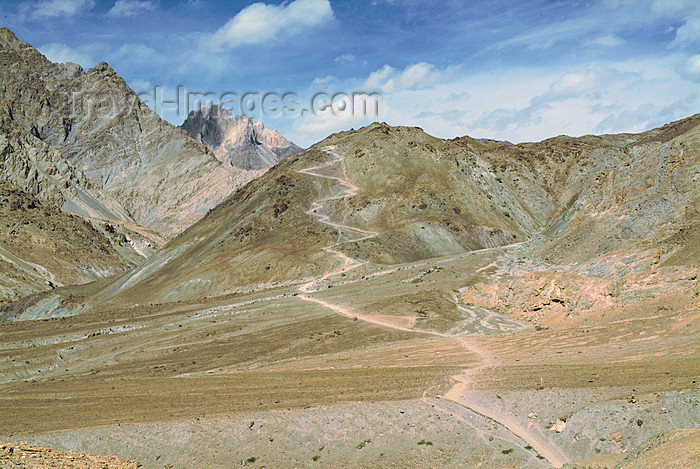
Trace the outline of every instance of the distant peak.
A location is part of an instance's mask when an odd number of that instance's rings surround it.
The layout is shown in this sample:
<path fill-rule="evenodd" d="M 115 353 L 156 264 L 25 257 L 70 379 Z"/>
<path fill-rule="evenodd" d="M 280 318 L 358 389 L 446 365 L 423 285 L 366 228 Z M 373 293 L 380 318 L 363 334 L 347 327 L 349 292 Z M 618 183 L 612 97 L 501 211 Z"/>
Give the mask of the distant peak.
<path fill-rule="evenodd" d="M 287 156 L 298 153 L 303 150 L 286 139 L 277 131 L 266 129 L 262 121 L 255 121 L 253 117 L 244 115 L 234 115 L 229 111 L 217 105 L 210 106 L 202 106 L 190 112 L 187 118 L 181 126 L 191 138 L 210 147 L 219 160 L 228 165 L 244 169 L 259 169 L 271 167 Z"/>

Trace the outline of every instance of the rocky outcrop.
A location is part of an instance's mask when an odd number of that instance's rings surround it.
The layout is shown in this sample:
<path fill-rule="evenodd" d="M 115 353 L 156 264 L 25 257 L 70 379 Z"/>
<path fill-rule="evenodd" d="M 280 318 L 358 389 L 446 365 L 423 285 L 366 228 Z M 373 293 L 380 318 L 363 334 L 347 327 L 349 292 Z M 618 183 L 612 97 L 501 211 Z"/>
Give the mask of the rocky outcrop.
<path fill-rule="evenodd" d="M 3 467 L 20 467 L 34 469 L 40 469 L 53 467 L 74 468 L 98 467 L 105 469 L 135 469 L 141 467 L 141 464 L 122 458 L 111 456 L 102 456 L 80 453 L 72 451 L 63 451 L 55 449 L 36 446 L 22 442 L 18 444 L 0 443 L 0 462 Z"/>
<path fill-rule="evenodd" d="M 544 327 L 555 328 L 569 327 L 595 318 L 599 319 L 607 313 L 636 304 L 644 304 L 652 299 L 680 295 L 691 301 L 700 291 L 696 282 L 700 269 L 691 267 L 667 267 L 648 268 L 637 274 L 601 277 L 581 274 L 582 269 L 577 268 L 569 271 L 548 270 L 509 276 L 505 279 L 480 282 L 461 290 L 461 303 L 488 309 Z M 623 258 L 622 253 L 609 256 L 609 261 Z M 644 253 L 639 253 L 634 255 L 644 259 Z M 625 257 L 630 257 L 628 252 Z"/>
<path fill-rule="evenodd" d="M 227 166 L 249 170 L 265 169 L 273 166 L 286 157 L 299 153 L 303 150 L 283 137 L 278 131 L 265 128 L 262 122 L 254 122 L 251 117 L 234 115 L 214 104 L 211 108 L 204 107 L 191 112 L 181 127 L 193 139 L 210 147 L 218 159 Z"/>

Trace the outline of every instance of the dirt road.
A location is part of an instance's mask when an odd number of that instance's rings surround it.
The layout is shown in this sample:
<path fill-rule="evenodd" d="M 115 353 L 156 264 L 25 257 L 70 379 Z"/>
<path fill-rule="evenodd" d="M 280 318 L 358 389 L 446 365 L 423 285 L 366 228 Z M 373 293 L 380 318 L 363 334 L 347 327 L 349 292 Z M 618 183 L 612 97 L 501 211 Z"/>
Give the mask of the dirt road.
<path fill-rule="evenodd" d="M 443 397 L 497 423 L 527 443 L 553 466 L 559 468 L 570 460 L 558 446 L 551 441 L 537 429 L 530 428 L 505 412 L 497 411 L 480 401 L 478 394 L 472 391 L 473 377 L 479 370 L 498 365 L 493 355 L 475 342 L 473 338 L 462 334 L 448 334 L 402 326 L 367 315 L 355 313 L 350 307 L 310 296 L 316 285 L 331 277 L 345 273 L 367 263 L 350 257 L 334 248 L 340 243 L 340 239 L 345 235 L 346 241 L 358 241 L 375 237 L 379 233 L 345 225 L 331 221 L 329 216 L 322 214 L 323 202 L 353 197 L 360 189 L 345 178 L 318 174 L 318 170 L 343 162 L 343 156 L 334 151 L 333 147 L 322 148 L 333 158 L 327 162 L 298 171 L 313 176 L 332 180 L 343 187 L 342 193 L 315 201 L 306 213 L 318 218 L 319 222 L 335 228 L 339 233 L 339 242 L 324 248 L 326 252 L 336 255 L 342 262 L 342 266 L 300 286 L 298 298 L 305 301 L 316 303 L 344 316 L 379 326 L 407 332 L 444 337 L 455 338 L 462 347 L 480 357 L 481 363 L 475 367 L 470 368 L 452 378 L 457 382 Z M 485 327 L 506 332 L 507 324 L 494 324 L 492 317 L 487 316 Z M 481 319 L 475 314 L 476 321 Z"/>

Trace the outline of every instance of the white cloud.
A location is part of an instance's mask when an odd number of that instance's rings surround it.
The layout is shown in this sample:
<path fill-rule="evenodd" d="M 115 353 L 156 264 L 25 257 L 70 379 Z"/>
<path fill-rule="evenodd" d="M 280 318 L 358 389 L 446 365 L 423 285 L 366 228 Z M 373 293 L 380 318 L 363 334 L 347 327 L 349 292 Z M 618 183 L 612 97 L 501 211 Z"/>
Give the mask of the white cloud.
<path fill-rule="evenodd" d="M 676 31 L 675 39 L 669 44 L 669 48 L 685 46 L 700 42 L 700 4 L 695 0 L 655 0 L 651 7 L 652 13 L 660 17 L 671 18 L 675 21 L 682 21 L 682 24 L 676 29 L 671 25 L 668 32 Z"/>
<path fill-rule="evenodd" d="M 290 135 L 295 143 L 308 147 L 335 132 L 352 128 L 358 128 L 383 119 L 384 98 L 379 94 L 374 94 L 358 92 L 351 94 L 341 92 L 335 93 L 332 89 L 328 89 L 320 95 L 314 94 L 313 102 L 309 99 L 306 111 L 302 112 L 301 117 L 294 120 L 290 128 L 285 131 L 285 136 Z M 345 83 L 334 82 L 334 84 L 343 87 L 352 85 Z M 317 91 L 312 83 L 309 93 Z M 302 103 L 306 100 L 302 99 Z"/>
<path fill-rule="evenodd" d="M 696 0 L 655 0 L 652 4 L 651 9 L 652 13 L 665 16 L 672 15 L 681 11 L 697 7 L 697 3 Z"/>
<path fill-rule="evenodd" d="M 348 63 L 354 61 L 356 57 L 352 54 L 344 54 L 334 58 L 335 62 L 346 63 Z"/>
<path fill-rule="evenodd" d="M 370 74 L 362 87 L 366 90 L 377 90 L 387 93 L 410 89 L 416 89 L 428 87 L 443 80 L 456 70 L 455 68 L 449 68 L 443 71 L 438 70 L 431 64 L 422 62 L 408 66 L 402 71 L 396 69 L 388 65 Z"/>
<path fill-rule="evenodd" d="M 598 74 L 591 71 L 569 73 L 565 74 L 552 83 L 548 92 L 542 95 L 550 100 L 559 100 L 577 96 L 592 89 L 598 80 Z"/>
<path fill-rule="evenodd" d="M 337 80 L 337 77 L 330 75 L 328 75 L 324 77 L 318 77 L 313 80 L 311 84 L 312 87 L 322 86 L 326 86 L 333 82 Z"/>
<path fill-rule="evenodd" d="M 232 18 L 228 22 L 212 35 L 205 38 L 206 42 L 218 49 L 226 47 L 231 48 L 246 44 L 265 44 L 273 42 L 281 37 L 297 34 L 309 27 L 320 25 L 332 20 L 333 12 L 329 0 L 296 0 L 289 3 L 284 3 L 280 5 L 270 5 L 260 2 L 247 6 Z"/>
<path fill-rule="evenodd" d="M 338 109 L 339 106 L 353 106 L 346 100 L 341 103 L 336 103 L 333 110 L 317 114 L 309 114 L 295 120 L 290 129 L 285 135 L 291 136 L 292 141 L 305 147 L 308 147 L 333 133 L 354 128 L 360 128 L 382 118 L 374 115 L 366 116 L 360 114 L 356 115 Z"/>
<path fill-rule="evenodd" d="M 700 14 L 696 14 L 695 16 L 688 18 L 684 24 L 677 29 L 675 38 L 670 47 L 681 46 L 700 42 Z"/>
<path fill-rule="evenodd" d="M 700 83 L 700 55 L 694 55 L 681 64 L 676 70 L 681 77 L 687 80 Z"/>
<path fill-rule="evenodd" d="M 513 142 L 536 141 L 562 134 L 577 136 L 593 133 L 612 133 L 641 131 L 694 114 L 700 106 L 700 95 L 695 84 L 690 84 L 681 78 L 700 80 L 700 55 L 681 60 L 678 55 L 654 58 L 600 61 L 579 64 L 574 67 L 559 66 L 547 68 L 523 67 L 475 74 L 451 73 L 427 87 L 400 87 L 396 84 L 403 72 L 386 66 L 374 72 L 365 80 L 358 80 L 356 84 L 372 81 L 381 86 L 394 79 L 393 91 L 384 91 L 380 115 L 367 118 L 328 115 L 322 116 L 311 115 L 296 121 L 284 134 L 296 142 L 306 146 L 322 139 L 332 132 L 359 127 L 373 121 L 385 121 L 391 125 L 421 126 L 426 132 L 441 138 L 450 138 L 460 135 L 508 140 Z M 679 61 L 683 65 L 676 70 Z M 411 83 L 407 75 L 405 83 Z"/>
<path fill-rule="evenodd" d="M 129 87 L 136 93 L 144 93 L 151 92 L 154 86 L 150 81 L 138 79 L 128 82 Z"/>
<path fill-rule="evenodd" d="M 549 77 L 550 83 L 546 91 L 532 96 L 526 106 L 508 106 L 485 111 L 476 119 L 467 122 L 468 128 L 481 129 L 489 135 L 513 141 L 538 140 L 560 134 L 577 135 L 606 132 L 640 131 L 670 120 L 686 117 L 691 110 L 694 102 L 700 101 L 700 95 L 694 95 L 669 72 L 667 61 L 650 60 L 642 62 L 630 61 L 614 64 L 591 64 L 584 71 L 569 72 L 553 79 Z"/>
<path fill-rule="evenodd" d="M 52 62 L 59 63 L 72 62 L 80 64 L 85 70 L 97 62 L 88 47 L 78 48 L 72 48 L 64 44 L 58 43 L 50 43 L 36 48 Z"/>
<path fill-rule="evenodd" d="M 597 37 L 593 39 L 586 40 L 583 45 L 590 46 L 596 46 L 614 47 L 622 45 L 626 42 L 618 36 L 614 34 L 606 34 Z"/>
<path fill-rule="evenodd" d="M 636 108 L 630 108 L 624 109 L 619 112 L 610 114 L 601 121 L 594 129 L 594 133 L 614 133 L 619 132 L 619 129 L 626 129 L 633 132 L 638 132 L 646 130 L 650 127 L 658 125 L 658 123 L 666 123 L 685 116 L 679 116 L 676 110 L 687 106 L 687 99 L 682 98 L 665 106 L 652 103 L 645 103 L 641 104 Z"/>
<path fill-rule="evenodd" d="M 145 0 L 117 0 L 111 9 L 107 12 L 107 16 L 112 17 L 130 17 L 149 11 L 153 11 L 156 7 L 151 1 Z"/>
<path fill-rule="evenodd" d="M 93 8 L 95 4 L 93 0 L 43 0 L 36 2 L 28 2 L 21 5 L 20 10 L 21 13 L 35 19 L 40 19 L 56 17 L 70 17 L 79 14 L 81 11 Z"/>

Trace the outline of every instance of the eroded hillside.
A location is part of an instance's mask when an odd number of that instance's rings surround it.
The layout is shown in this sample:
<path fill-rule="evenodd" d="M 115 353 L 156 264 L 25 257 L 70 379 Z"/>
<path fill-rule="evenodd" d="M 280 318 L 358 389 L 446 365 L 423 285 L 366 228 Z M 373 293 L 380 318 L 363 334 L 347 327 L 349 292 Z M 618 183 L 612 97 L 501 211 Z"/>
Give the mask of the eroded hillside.
<path fill-rule="evenodd" d="M 134 267 L 144 259 L 135 252 L 126 236 L 110 225 L 100 230 L 82 218 L 59 210 L 49 202 L 43 201 L 9 183 L 0 181 L 0 264 L 0 298 L 11 301 L 27 294 L 64 285 L 88 282 L 119 273 Z"/>

